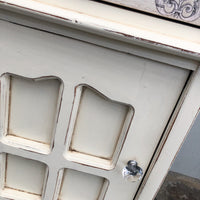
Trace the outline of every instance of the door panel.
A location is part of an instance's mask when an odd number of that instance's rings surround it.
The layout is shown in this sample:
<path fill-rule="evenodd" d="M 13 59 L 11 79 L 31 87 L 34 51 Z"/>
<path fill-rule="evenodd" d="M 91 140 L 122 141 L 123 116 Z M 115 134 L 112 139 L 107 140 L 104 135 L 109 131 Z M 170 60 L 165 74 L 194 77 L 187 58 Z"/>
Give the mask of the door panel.
<path fill-rule="evenodd" d="M 68 132 L 67 141 L 71 137 L 71 141 L 66 154 L 67 158 L 72 160 L 81 162 L 81 158 L 83 163 L 88 164 L 83 160 L 90 160 L 91 165 L 101 167 L 104 162 L 105 164 L 104 169 L 112 169 L 114 166 L 121 150 L 134 114 L 134 109 L 129 105 L 118 102 L 111 101 L 109 99 L 93 89 L 85 85 L 82 85 L 76 88 L 76 95 L 74 101 L 74 105 L 72 111 L 72 119 L 75 119 L 70 121 L 70 127 Z"/>
<path fill-rule="evenodd" d="M 1 196 L 6 197 L 12 199 L 22 199 L 26 198 L 31 200 L 34 199 L 41 199 L 41 197 L 44 187 L 46 178 L 46 174 L 48 170 L 47 166 L 43 163 L 34 160 L 28 159 L 10 154 L 6 154 L 4 153 L 0 155 L 1 161 L 1 188 L 2 186 Z"/>
<path fill-rule="evenodd" d="M 92 200 L 100 199 L 111 200 L 132 200 L 140 182 L 133 183 L 124 180 L 122 176 L 122 170 L 129 160 L 136 160 L 145 173 L 157 145 L 168 121 L 174 109 L 191 71 L 163 63 L 113 50 L 84 42 L 27 28 L 1 21 L 0 26 L 2 27 L 0 40 L 1 52 L 0 56 L 1 62 L 0 74 L 2 75 L 1 80 L 1 143 L 0 148 L 1 152 L 13 154 L 45 163 L 49 169 L 49 174 L 41 198 L 46 200 L 54 199 L 75 200 L 79 197 L 73 183 L 77 183 L 85 198 Z M 26 77 L 26 80 L 34 80 L 40 77 L 47 83 L 44 90 L 50 89 L 46 95 L 43 90 L 39 90 L 38 98 L 33 101 L 34 91 L 31 86 L 27 88 L 24 80 L 17 86 L 17 90 L 22 92 L 22 97 L 27 94 L 31 95 L 28 105 L 31 113 L 35 111 L 35 105 L 39 105 L 43 98 L 53 100 L 44 112 L 35 113 L 34 127 L 29 126 L 25 131 L 27 135 L 37 136 L 30 131 L 52 125 L 52 119 L 56 119 L 54 130 L 56 134 L 52 134 L 52 143 L 49 147 L 49 151 L 44 151 L 44 146 L 34 146 L 39 144 L 29 140 L 22 140 L 18 142 L 19 137 L 7 138 L 5 131 L 9 120 L 5 119 L 9 109 L 9 99 L 6 94 L 8 84 L 4 79 L 5 73 L 11 73 L 19 77 Z M 25 113 L 27 108 L 23 103 L 16 113 L 17 104 L 12 104 L 15 106 L 10 111 L 11 116 L 16 116 L 17 113 Z M 44 127 L 36 119 L 42 116 L 52 117 L 51 119 L 44 117 Z M 58 81 L 51 82 L 48 77 L 58 77 Z M 15 127 L 19 124 L 14 120 L 11 124 Z M 90 194 L 88 194 L 89 184 L 92 185 Z M 22 119 L 21 123 L 27 125 L 26 120 Z M 62 81 L 63 90 L 59 89 Z M 26 191 L 20 193 L 23 196 Z M 48 112 L 54 113 L 49 115 Z"/>
<path fill-rule="evenodd" d="M 54 79 L 39 81 L 30 80 L 22 79 L 15 77 L 11 77 L 11 81 L 10 92 L 11 90 L 10 99 L 10 115 L 8 131 L 8 135 L 17 135 L 18 137 L 27 138 L 43 143 L 50 144 L 55 117 L 54 113 L 56 112 L 57 101 L 59 93 L 60 84 L 58 80 Z M 34 108 L 30 112 L 30 108 Z M 50 123 L 45 123 L 47 121 Z M 22 117 L 23 119 L 19 118 Z"/>
<path fill-rule="evenodd" d="M 79 107 L 77 118 L 73 135 L 73 139 L 70 148 L 83 153 L 93 155 L 99 157 L 107 158 L 107 159 L 111 158 L 118 139 L 123 127 L 123 126 L 128 110 L 126 106 L 104 100 L 89 89 L 84 89 Z"/>
<path fill-rule="evenodd" d="M 2 111 L 6 117 L 4 117 L 4 123 L 2 120 L 2 127 L 4 128 L 5 142 L 9 142 L 20 143 L 18 144 L 23 145 L 29 144 L 27 146 L 33 144 L 32 147 L 36 149 L 38 145 L 38 151 L 40 151 L 43 146 L 43 152 L 48 153 L 52 144 L 52 140 L 55 130 L 55 122 L 58 114 L 57 109 L 59 105 L 60 97 L 60 92 L 62 83 L 57 78 L 53 77 L 49 77 L 41 79 L 30 79 L 6 73 L 2 77 L 1 86 L 2 84 L 2 101 L 4 104 L 4 106 L 2 102 Z"/>
<path fill-rule="evenodd" d="M 71 199 L 80 200 L 91 200 L 102 199 L 102 198 L 105 194 L 105 190 L 103 186 L 108 182 L 104 179 L 104 178 L 88 174 L 82 172 L 74 171 L 76 170 L 65 169 L 64 172 L 62 183 L 61 191 L 60 192 L 59 199 L 64 200 L 73 200 Z"/>

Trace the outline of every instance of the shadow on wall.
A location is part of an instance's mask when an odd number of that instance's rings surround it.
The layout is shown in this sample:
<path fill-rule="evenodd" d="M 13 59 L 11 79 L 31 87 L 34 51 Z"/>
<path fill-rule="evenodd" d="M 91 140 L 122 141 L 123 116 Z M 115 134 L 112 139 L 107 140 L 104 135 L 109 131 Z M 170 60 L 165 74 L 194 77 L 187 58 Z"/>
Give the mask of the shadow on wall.
<path fill-rule="evenodd" d="M 173 164 L 170 171 L 171 171 L 186 175 L 187 176 L 195 178 L 200 179 L 200 153 L 199 155 L 200 149 L 200 114 L 199 114 L 196 119 L 195 122 L 188 135 Z"/>
<path fill-rule="evenodd" d="M 155 200 L 200 200 L 200 153 L 199 155 L 200 149 L 200 115 L 198 115 L 194 124 L 187 137 L 170 170 L 162 186 L 159 191 Z"/>

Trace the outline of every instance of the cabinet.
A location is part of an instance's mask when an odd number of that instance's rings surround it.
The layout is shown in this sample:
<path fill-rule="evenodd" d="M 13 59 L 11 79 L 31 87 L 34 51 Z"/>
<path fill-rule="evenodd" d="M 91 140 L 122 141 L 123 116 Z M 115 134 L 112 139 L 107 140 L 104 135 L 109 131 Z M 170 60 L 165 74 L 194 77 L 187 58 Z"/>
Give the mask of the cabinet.
<path fill-rule="evenodd" d="M 96 34 L 79 25 L 62 24 L 59 20 L 55 23 L 55 18 L 38 18 L 39 14 L 35 13 L 31 16 L 30 8 L 22 13 L 14 6 L 10 4 L 8 7 L 2 4 L 0 28 L 1 92 L 1 142 L 0 146 L 1 156 L 1 187 L 0 198 L 5 199 L 25 200 L 29 199 L 92 200 L 113 200 L 152 199 L 155 191 L 145 193 L 149 186 L 147 180 L 161 181 L 165 174 L 161 174 L 159 179 L 153 178 L 156 164 L 169 168 L 171 162 L 160 161 L 168 140 L 173 134 L 173 129 L 177 123 L 183 123 L 179 118 L 179 113 L 184 112 L 191 98 L 197 87 L 199 81 L 198 68 L 198 53 L 183 55 L 179 52 L 174 54 L 143 44 L 138 41 L 134 44 L 119 40 L 113 33 L 113 38 L 100 34 Z M 141 179 L 134 182 L 127 180 L 122 173 L 130 160 L 136 160 L 143 173 Z M 195 117 L 193 111 L 183 130 L 182 136 L 184 136 L 188 126 Z M 183 140 L 179 135 L 173 136 L 181 141 L 172 144 L 179 147 Z M 173 147 L 169 152 L 173 157 L 177 149 Z M 196 110 L 197 102 L 190 109 Z M 158 188 L 158 184 L 154 183 L 153 187 Z M 92 22 L 87 22 L 92 26 Z M 166 169 L 161 173 L 166 173 Z M 149 198 L 144 196 L 148 194 Z"/>

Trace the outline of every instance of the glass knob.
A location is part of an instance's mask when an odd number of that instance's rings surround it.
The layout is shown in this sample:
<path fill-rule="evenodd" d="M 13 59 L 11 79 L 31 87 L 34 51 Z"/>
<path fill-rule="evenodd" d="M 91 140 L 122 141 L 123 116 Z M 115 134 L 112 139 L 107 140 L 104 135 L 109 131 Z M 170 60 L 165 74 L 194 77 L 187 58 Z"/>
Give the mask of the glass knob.
<path fill-rule="evenodd" d="M 122 172 L 123 178 L 131 182 L 135 182 L 141 180 L 143 175 L 143 170 L 138 166 L 136 161 L 134 160 L 130 160 L 129 162 L 128 160 L 127 166 L 123 168 Z"/>

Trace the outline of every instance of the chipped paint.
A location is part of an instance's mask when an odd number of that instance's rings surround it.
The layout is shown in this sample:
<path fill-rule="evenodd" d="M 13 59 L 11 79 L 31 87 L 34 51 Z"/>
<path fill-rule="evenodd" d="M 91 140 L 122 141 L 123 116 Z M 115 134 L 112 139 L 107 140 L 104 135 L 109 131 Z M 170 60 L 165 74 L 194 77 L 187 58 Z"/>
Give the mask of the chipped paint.
<path fill-rule="evenodd" d="M 114 28 L 105 28 L 102 24 L 98 24 L 98 20 L 105 20 L 102 18 L 103 19 L 93 16 L 87 15 L 78 11 L 73 11 L 69 9 L 65 8 L 58 8 L 60 9 L 80 14 L 80 17 L 78 14 L 76 18 L 70 19 L 70 17 L 64 17 L 64 15 L 54 14 L 48 11 L 42 11 L 20 5 L 18 5 L 14 3 L 3 1 L 1 0 L 0 3 L 6 7 L 6 6 L 21 9 L 30 13 L 36 13 L 45 16 L 61 20 L 70 24 L 74 25 L 74 28 L 82 29 L 87 29 L 86 33 L 87 32 L 92 32 L 96 31 L 96 34 L 98 34 L 102 35 L 102 31 L 104 36 L 108 33 L 109 34 L 114 34 L 114 36 L 119 36 L 127 39 L 131 42 L 135 42 L 134 41 L 138 42 L 138 45 L 143 45 L 139 43 L 143 42 L 145 44 L 152 46 L 156 46 L 157 48 L 166 49 L 167 51 L 171 51 L 172 54 L 174 51 L 197 57 L 199 57 L 200 56 L 200 52 L 195 50 L 196 51 L 189 50 L 186 48 L 181 48 L 177 46 L 170 45 L 165 42 L 166 43 L 159 42 L 155 40 L 152 40 L 140 37 L 137 37 L 133 35 L 126 32 L 121 32 Z M 88 17 L 91 17 L 92 22 L 89 22 L 92 24 L 87 24 L 86 22 L 82 22 L 81 18 L 82 14 Z M 110 22 L 114 24 L 111 25 L 117 25 L 113 23 L 113 22 L 108 20 Z M 170 35 L 171 39 L 174 39 L 172 35 L 172 38 Z M 66 26 L 68 26 L 67 23 Z M 80 19 L 78 18 L 81 17 Z M 96 19 L 97 21 L 95 22 Z"/>
<path fill-rule="evenodd" d="M 161 46 L 169 47 L 170 49 L 174 49 L 187 54 L 193 54 L 197 56 L 200 56 L 200 53 L 196 52 L 190 51 L 186 49 L 179 48 L 174 46 L 162 43 L 160 43 L 158 42 L 145 39 L 144 38 L 136 37 L 133 35 L 128 34 L 121 32 L 115 31 L 108 29 L 104 29 L 105 31 L 119 35 L 124 36 L 122 37 L 133 39 L 139 41 L 141 41 L 155 46 L 159 46 L 163 47 Z"/>

